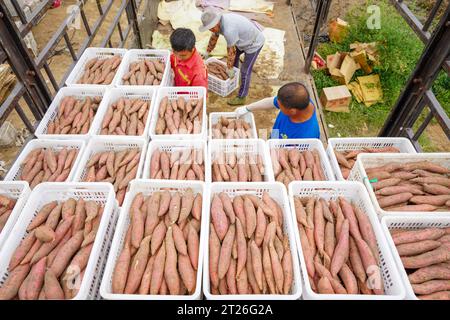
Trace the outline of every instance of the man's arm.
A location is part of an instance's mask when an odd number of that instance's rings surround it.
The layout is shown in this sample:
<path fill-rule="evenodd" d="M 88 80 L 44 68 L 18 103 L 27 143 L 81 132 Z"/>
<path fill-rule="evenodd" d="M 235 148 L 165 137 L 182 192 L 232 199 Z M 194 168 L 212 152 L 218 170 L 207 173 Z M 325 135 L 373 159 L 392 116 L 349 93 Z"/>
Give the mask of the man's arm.
<path fill-rule="evenodd" d="M 236 47 L 234 46 L 232 46 L 227 48 L 227 69 L 232 69 L 234 65 L 236 54 Z"/>
<path fill-rule="evenodd" d="M 207 52 L 208 54 L 212 52 L 216 46 L 220 34 L 218 33 L 212 33 L 209 40 L 207 48 Z"/>
<path fill-rule="evenodd" d="M 274 104 L 274 97 L 268 97 L 255 102 L 250 104 L 246 106 L 247 110 L 251 112 L 259 110 L 268 110 L 276 107 Z"/>

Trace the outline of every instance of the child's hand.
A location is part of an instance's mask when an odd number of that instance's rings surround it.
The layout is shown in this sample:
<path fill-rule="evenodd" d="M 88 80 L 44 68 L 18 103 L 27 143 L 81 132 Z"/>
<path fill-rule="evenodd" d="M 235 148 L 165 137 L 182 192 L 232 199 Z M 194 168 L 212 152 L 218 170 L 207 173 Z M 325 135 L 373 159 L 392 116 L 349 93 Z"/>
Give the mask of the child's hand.
<path fill-rule="evenodd" d="M 240 117 L 250 112 L 246 106 L 243 106 L 236 108 L 234 112 Z"/>

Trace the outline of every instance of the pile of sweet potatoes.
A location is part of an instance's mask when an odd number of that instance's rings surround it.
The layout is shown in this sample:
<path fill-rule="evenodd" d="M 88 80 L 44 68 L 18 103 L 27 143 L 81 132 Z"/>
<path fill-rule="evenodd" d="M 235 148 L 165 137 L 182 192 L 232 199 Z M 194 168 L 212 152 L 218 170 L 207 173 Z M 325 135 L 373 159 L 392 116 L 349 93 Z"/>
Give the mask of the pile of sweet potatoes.
<path fill-rule="evenodd" d="M 59 151 L 54 151 L 50 148 L 39 148 L 31 151 L 21 163 L 21 169 L 20 180 L 27 181 L 32 189 L 41 182 L 63 182 L 67 180 L 74 164 L 79 150 L 77 149 L 72 149 L 64 148 Z"/>
<path fill-rule="evenodd" d="M 260 154 L 252 153 L 246 153 L 233 150 L 225 152 L 220 150 L 212 154 L 212 182 L 257 182 L 264 181 L 264 176 L 265 170 L 262 158 Z"/>
<path fill-rule="evenodd" d="M 326 178 L 321 165 L 321 158 L 318 151 L 315 149 L 311 150 L 301 151 L 294 147 L 295 148 L 273 148 L 270 150 L 270 154 L 272 161 L 272 165 L 276 181 L 283 183 L 287 188 L 291 181 L 321 181 L 326 180 Z"/>
<path fill-rule="evenodd" d="M 434 300 L 450 300 L 450 228 L 426 228 L 417 230 L 405 229 L 391 229 L 390 232 L 395 245 L 404 267 L 408 273 L 408 277 L 414 292 L 419 299 Z"/>
<path fill-rule="evenodd" d="M 141 99 L 131 99 L 121 98 L 112 104 L 108 109 L 103 118 L 100 134 L 103 135 L 123 135 L 140 136 L 144 134 L 145 126 L 149 113 L 149 102 Z"/>
<path fill-rule="evenodd" d="M 53 201 L 42 206 L 27 228 L 28 233 L 13 253 L 8 267 L 9 275 L 0 289 L 0 300 L 11 299 L 29 300 L 44 299 L 72 299 L 77 295 L 80 287 L 101 220 L 104 207 L 93 201 L 87 201 L 82 198 L 76 199 L 70 198 L 65 201 Z"/>
<path fill-rule="evenodd" d="M 160 85 L 164 74 L 165 68 L 165 64 L 157 59 L 153 60 L 147 59 L 135 62 L 132 62 L 129 67 L 129 72 L 125 74 L 122 78 L 124 85 Z"/>
<path fill-rule="evenodd" d="M 159 135 L 162 134 L 198 134 L 202 132 L 203 110 L 203 98 L 186 100 L 182 97 L 170 100 L 167 96 L 161 100 L 158 111 L 158 118 L 156 121 L 155 133 Z"/>
<path fill-rule="evenodd" d="M 114 56 L 109 58 L 102 59 L 98 58 L 94 58 L 87 61 L 84 67 L 84 72 L 82 76 L 78 79 L 77 84 L 87 84 L 106 85 L 110 85 L 114 78 L 122 59 L 118 54 Z"/>
<path fill-rule="evenodd" d="M 303 253 L 310 284 L 313 291 L 320 294 L 384 294 L 384 285 L 379 264 L 379 251 L 375 234 L 368 216 L 357 206 L 351 203 L 341 196 L 336 200 L 326 200 L 322 198 L 306 197 L 294 197 L 296 219 Z"/>
<path fill-rule="evenodd" d="M 208 73 L 213 75 L 218 78 L 222 80 L 226 80 L 229 79 L 229 78 L 226 72 L 226 66 L 220 63 L 216 62 L 209 62 L 207 65 L 207 69 Z"/>
<path fill-rule="evenodd" d="M 157 148 L 152 154 L 150 164 L 150 179 L 190 180 L 196 180 L 205 181 L 204 151 L 202 149 L 188 148 L 181 150 L 176 150 L 171 152 L 167 151 L 161 151 Z"/>
<path fill-rule="evenodd" d="M 251 194 L 239 195 L 232 198 L 224 192 L 213 195 L 211 206 L 211 218 L 209 238 L 209 272 L 211 293 L 219 295 L 234 294 L 291 294 L 294 276 L 293 269 L 293 255 L 290 249 L 289 240 L 283 229 L 284 219 L 282 210 L 277 202 L 265 191 L 261 198 Z"/>
<path fill-rule="evenodd" d="M 254 138 L 252 130 L 250 124 L 243 119 L 238 118 L 236 119 L 228 119 L 222 116 L 217 123 L 212 125 L 212 139 L 249 139 Z"/>
<path fill-rule="evenodd" d="M 61 100 L 56 117 L 51 121 L 49 122 L 46 130 L 46 134 L 87 134 L 90 128 L 101 101 L 103 97 L 87 97 L 83 99 L 77 99 L 72 96 L 66 96 Z"/>
<path fill-rule="evenodd" d="M 1 233 L 9 218 L 13 210 L 16 203 L 16 199 L 14 199 L 8 196 L 3 194 L 4 195 L 0 195 L 0 233 Z"/>
<path fill-rule="evenodd" d="M 352 169 L 356 161 L 358 154 L 363 153 L 398 153 L 401 151 L 397 148 L 392 146 L 391 147 L 371 148 L 363 148 L 359 150 L 338 151 L 334 148 L 334 153 L 338 162 L 343 178 L 346 179 L 349 177 L 351 169 Z"/>
<path fill-rule="evenodd" d="M 431 161 L 418 161 L 406 163 L 390 162 L 382 166 L 365 168 L 366 173 L 378 201 L 379 206 L 384 210 L 389 211 L 436 211 L 440 210 L 449 211 L 450 207 L 450 169 L 442 166 Z"/>
<path fill-rule="evenodd" d="M 199 256 L 200 231 L 202 208 L 202 193 L 195 194 L 190 188 L 183 192 L 177 191 L 162 190 L 154 193 L 150 196 L 144 197 L 142 193 L 137 194 L 133 200 L 129 211 L 130 221 L 122 249 L 117 259 L 112 278 L 112 293 L 119 294 L 186 295 L 195 293 Z"/>
<path fill-rule="evenodd" d="M 86 165 L 86 175 L 83 180 L 86 182 L 108 182 L 114 185 L 116 196 L 120 206 L 122 205 L 128 185 L 131 180 L 135 179 L 139 168 L 141 150 L 136 148 L 119 151 L 104 151 L 93 154 Z"/>

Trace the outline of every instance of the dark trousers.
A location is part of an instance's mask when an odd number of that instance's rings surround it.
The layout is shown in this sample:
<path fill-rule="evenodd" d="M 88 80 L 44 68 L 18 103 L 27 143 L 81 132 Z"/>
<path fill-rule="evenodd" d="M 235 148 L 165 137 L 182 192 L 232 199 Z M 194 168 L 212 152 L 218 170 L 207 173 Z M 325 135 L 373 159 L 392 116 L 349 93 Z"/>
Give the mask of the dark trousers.
<path fill-rule="evenodd" d="M 240 97 L 246 97 L 248 94 L 250 83 L 252 71 L 255 62 L 262 48 L 262 47 L 255 52 L 249 54 L 236 48 L 236 55 L 234 65 L 237 68 L 239 68 L 240 57 L 243 53 L 245 54 L 243 62 L 240 69 L 241 81 L 240 87 L 238 95 Z"/>

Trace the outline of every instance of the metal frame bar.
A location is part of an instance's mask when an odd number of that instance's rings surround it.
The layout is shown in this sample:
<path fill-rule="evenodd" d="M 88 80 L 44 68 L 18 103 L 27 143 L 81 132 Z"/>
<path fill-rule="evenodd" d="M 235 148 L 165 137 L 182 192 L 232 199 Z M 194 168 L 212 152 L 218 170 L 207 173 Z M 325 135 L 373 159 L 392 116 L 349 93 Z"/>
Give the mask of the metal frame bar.
<path fill-rule="evenodd" d="M 315 50 L 317 46 L 318 42 L 319 34 L 324 22 L 326 21 L 331 3 L 331 0 L 319 0 L 318 5 L 317 3 L 315 22 L 312 36 L 307 54 L 305 61 L 305 72 L 309 73 Z"/>
<path fill-rule="evenodd" d="M 430 89 L 439 72 L 446 61 L 450 53 L 450 4 L 442 17 L 432 36 L 428 42 L 419 60 L 415 69 L 387 119 L 378 136 L 400 136 L 404 135 L 408 136 L 411 140 L 416 141 L 426 128 L 421 125 L 416 133 L 412 133 L 412 127 L 419 117 L 425 105 L 429 107 L 434 118 L 435 117 L 449 139 L 450 137 L 450 121 L 431 90 Z M 429 123 L 428 116 L 425 120 Z"/>
<path fill-rule="evenodd" d="M 392 4 L 413 30 L 424 44 L 427 44 L 430 39 L 432 35 L 428 30 L 432 22 L 435 18 L 438 10 L 443 0 L 435 0 L 437 1 L 434 5 L 425 23 L 423 25 L 416 16 L 412 12 L 406 4 L 401 0 L 389 0 Z M 450 61 L 446 60 L 443 65 L 444 68 L 450 76 Z"/>

